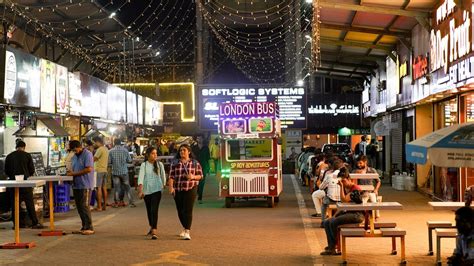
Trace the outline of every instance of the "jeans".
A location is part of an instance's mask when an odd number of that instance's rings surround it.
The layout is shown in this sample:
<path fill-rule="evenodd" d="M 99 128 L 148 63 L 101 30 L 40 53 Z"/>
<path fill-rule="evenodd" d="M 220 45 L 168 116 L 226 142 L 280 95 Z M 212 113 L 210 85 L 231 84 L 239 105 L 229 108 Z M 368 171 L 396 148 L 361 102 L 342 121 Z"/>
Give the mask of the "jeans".
<path fill-rule="evenodd" d="M 90 190 L 88 189 L 73 189 L 73 194 L 75 201 L 77 210 L 81 220 L 82 224 L 81 230 L 93 230 L 91 214 L 89 206 L 89 198 Z"/>
<path fill-rule="evenodd" d="M 337 240 L 337 229 L 339 225 L 355 223 L 359 223 L 363 221 L 364 217 L 363 213 L 359 212 L 347 212 L 345 213 L 328 219 L 323 222 L 324 227 L 327 238 L 328 245 L 329 249 L 335 249 L 336 244 Z"/>
<path fill-rule="evenodd" d="M 113 175 L 113 181 L 115 193 L 115 200 L 119 200 L 122 201 L 123 199 L 123 194 L 127 194 L 129 201 L 130 204 L 133 204 L 133 198 L 131 193 L 131 189 L 129 181 L 128 174 L 124 174 L 126 175 Z"/>
<path fill-rule="evenodd" d="M 39 223 L 38 218 L 37 218 L 35 209 L 33 197 L 33 188 L 20 188 L 19 191 L 19 200 L 20 204 L 23 200 L 25 203 L 28 215 L 32 222 L 32 225 L 35 225 Z M 11 199 L 12 217 L 11 216 L 13 224 L 16 211 L 15 206 L 14 193 L 15 189 L 13 189 L 13 188 L 8 190 L 10 194 Z M 26 226 L 25 221 L 20 219 L 19 223 L 21 227 Z"/>
<path fill-rule="evenodd" d="M 148 220 L 149 224 L 152 229 L 157 229 L 158 217 L 158 211 L 161 199 L 162 193 L 163 192 L 159 191 L 148 195 L 144 195 L 144 199 L 146 207 Z"/>
<path fill-rule="evenodd" d="M 198 200 L 202 200 L 204 187 L 205 185 L 206 178 L 206 174 L 203 174 L 203 176 L 201 180 L 199 180 L 198 191 L 197 190 L 198 196 Z"/>
<path fill-rule="evenodd" d="M 322 222 L 324 222 L 326 218 L 327 209 L 330 204 L 335 204 L 339 201 L 335 201 L 331 199 L 327 196 L 325 196 L 322 201 L 323 205 L 322 203 L 321 214 L 321 218 Z"/>
<path fill-rule="evenodd" d="M 192 214 L 197 192 L 197 186 L 192 189 L 187 191 L 176 191 L 174 198 L 180 222 L 184 229 L 190 230 L 192 223 Z"/>

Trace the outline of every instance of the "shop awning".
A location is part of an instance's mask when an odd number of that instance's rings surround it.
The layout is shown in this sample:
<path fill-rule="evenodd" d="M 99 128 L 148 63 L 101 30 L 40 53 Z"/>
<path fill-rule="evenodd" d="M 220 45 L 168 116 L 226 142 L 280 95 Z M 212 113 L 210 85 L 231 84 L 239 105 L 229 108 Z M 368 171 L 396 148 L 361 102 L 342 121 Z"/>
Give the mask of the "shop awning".
<path fill-rule="evenodd" d="M 37 117 L 37 123 L 36 130 L 34 130 L 29 126 L 21 128 L 12 135 L 19 137 L 68 137 L 69 135 L 67 131 L 62 127 L 53 119 L 50 117 L 45 117 L 39 116 L 41 117 Z"/>
<path fill-rule="evenodd" d="M 101 130 L 94 129 L 90 129 L 82 136 L 88 138 L 92 138 L 96 136 L 102 135 L 103 137 L 110 138 L 113 136 L 108 133 L 108 132 Z"/>

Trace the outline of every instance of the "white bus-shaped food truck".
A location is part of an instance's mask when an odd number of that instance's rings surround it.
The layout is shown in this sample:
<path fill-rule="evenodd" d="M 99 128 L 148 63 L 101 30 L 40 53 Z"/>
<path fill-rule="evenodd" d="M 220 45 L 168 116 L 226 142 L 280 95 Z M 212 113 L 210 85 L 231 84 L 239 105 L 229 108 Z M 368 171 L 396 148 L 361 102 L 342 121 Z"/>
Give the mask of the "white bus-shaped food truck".
<path fill-rule="evenodd" d="M 250 102 L 246 103 L 224 103 L 219 106 L 219 135 L 221 139 L 221 170 L 220 195 L 225 198 L 225 206 L 229 209 L 236 198 L 265 198 L 269 207 L 274 207 L 275 203 L 279 201 L 279 196 L 282 191 L 282 170 L 281 147 L 280 141 L 281 131 L 278 106 L 273 102 Z"/>

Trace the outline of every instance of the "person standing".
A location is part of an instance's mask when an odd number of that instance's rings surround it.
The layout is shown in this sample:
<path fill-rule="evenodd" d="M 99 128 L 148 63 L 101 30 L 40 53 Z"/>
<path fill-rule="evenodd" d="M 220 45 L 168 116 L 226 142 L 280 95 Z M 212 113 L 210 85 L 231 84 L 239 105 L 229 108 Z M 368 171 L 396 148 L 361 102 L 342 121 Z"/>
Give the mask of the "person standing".
<path fill-rule="evenodd" d="M 149 147 L 146 151 L 145 155 L 147 160 L 141 164 L 138 179 L 138 194 L 139 198 L 144 198 L 150 229 L 146 236 L 151 236 L 151 239 L 156 240 L 157 236 L 158 211 L 162 195 L 162 191 L 166 183 L 166 176 L 163 164 L 157 160 L 157 149 L 153 147 Z"/>
<path fill-rule="evenodd" d="M 179 147 L 178 151 L 177 160 L 170 166 L 169 181 L 169 191 L 174 197 L 179 219 L 183 229 L 179 235 L 183 240 L 191 240 L 190 232 L 192 221 L 193 208 L 199 182 L 203 178 L 202 168 L 198 161 L 193 158 L 190 145 L 184 144 Z"/>
<path fill-rule="evenodd" d="M 197 136 L 196 141 L 197 144 L 193 147 L 193 152 L 202 168 L 202 172 L 203 172 L 201 180 L 199 181 L 198 190 L 198 200 L 199 204 L 202 204 L 203 193 L 206 179 L 210 171 L 210 163 L 209 165 L 210 157 L 210 153 L 209 148 L 207 144 L 202 136 Z"/>
<path fill-rule="evenodd" d="M 366 154 L 368 159 L 369 165 L 374 166 L 372 167 L 377 168 L 377 162 L 378 146 L 375 138 L 372 138 L 370 142 L 366 148 Z"/>
<path fill-rule="evenodd" d="M 103 139 L 98 136 L 93 138 L 94 143 L 96 148 L 96 151 L 94 155 L 94 167 L 97 177 L 96 189 L 97 197 L 97 210 L 99 211 L 106 210 L 108 194 L 107 191 L 107 175 L 108 161 L 109 151 L 104 145 Z M 102 198 L 104 202 L 102 206 Z"/>
<path fill-rule="evenodd" d="M 132 197 L 128 174 L 128 169 L 127 165 L 132 162 L 129 152 L 122 144 L 121 139 L 114 139 L 114 147 L 109 152 L 109 159 L 108 161 L 112 168 L 113 183 L 115 192 L 115 201 L 114 207 L 125 206 L 127 205 L 123 201 L 123 196 L 120 197 L 121 191 L 123 188 L 123 195 L 127 194 L 129 199 L 129 203 L 130 207 L 136 207 L 133 201 L 133 197 Z"/>
<path fill-rule="evenodd" d="M 25 151 L 26 143 L 19 139 L 16 143 L 16 150 L 9 154 L 7 156 L 5 160 L 5 174 L 8 176 L 9 180 L 15 180 L 15 175 L 23 175 L 25 180 L 34 175 L 35 171 L 34 167 L 33 160 L 30 154 Z M 24 200 L 28 214 L 28 215 L 32 222 L 31 228 L 36 229 L 40 229 L 45 228 L 40 224 L 36 214 L 33 197 L 33 188 L 20 188 L 19 191 L 20 202 Z M 13 225 L 16 211 L 14 197 L 14 189 L 9 189 L 11 199 L 12 213 L 12 219 Z M 24 220 L 20 222 L 20 228 L 26 228 L 25 222 Z"/>
<path fill-rule="evenodd" d="M 356 160 L 359 156 L 363 155 L 366 155 L 367 139 L 365 135 L 364 135 L 362 137 L 361 135 L 361 140 L 357 145 L 356 143 L 354 154 L 355 152 Z"/>
<path fill-rule="evenodd" d="M 220 149 L 219 140 L 216 136 L 214 143 L 215 144 L 210 145 L 210 155 L 214 165 L 214 170 L 216 174 L 219 172 L 220 172 L 220 164 L 219 160 L 220 156 Z"/>
<path fill-rule="evenodd" d="M 93 167 L 94 165 L 92 153 L 87 149 L 82 147 L 81 143 L 76 140 L 72 140 L 69 144 L 70 149 L 74 151 L 75 155 L 72 160 L 72 170 L 67 172 L 67 174 L 73 176 L 73 194 L 75 201 L 77 210 L 82 222 L 82 228 L 78 231 L 73 231 L 74 234 L 91 235 L 95 233 L 92 223 L 91 212 L 89 206 L 89 196 L 90 192 L 93 187 Z"/>

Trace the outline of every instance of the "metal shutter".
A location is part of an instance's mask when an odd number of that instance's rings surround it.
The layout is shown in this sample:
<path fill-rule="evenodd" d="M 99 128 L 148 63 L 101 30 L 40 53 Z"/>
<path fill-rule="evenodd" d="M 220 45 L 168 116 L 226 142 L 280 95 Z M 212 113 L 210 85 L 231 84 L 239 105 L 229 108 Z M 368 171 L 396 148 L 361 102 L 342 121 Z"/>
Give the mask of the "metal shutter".
<path fill-rule="evenodd" d="M 391 159 L 392 165 L 397 164 L 399 170 L 402 170 L 403 150 L 403 137 L 402 112 L 395 112 L 391 114 L 391 128 L 390 132 L 391 144 Z"/>

